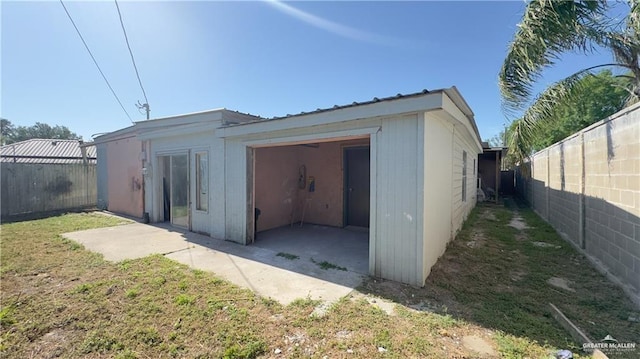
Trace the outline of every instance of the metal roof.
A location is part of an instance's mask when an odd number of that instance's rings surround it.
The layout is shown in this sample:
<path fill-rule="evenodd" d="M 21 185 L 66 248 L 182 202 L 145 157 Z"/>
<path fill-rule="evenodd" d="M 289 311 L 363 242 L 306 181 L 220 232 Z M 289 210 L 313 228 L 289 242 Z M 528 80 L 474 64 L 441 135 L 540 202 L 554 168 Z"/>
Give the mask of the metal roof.
<path fill-rule="evenodd" d="M 379 98 L 375 97 L 371 100 L 359 102 L 353 102 L 348 104 L 340 105 L 335 105 L 331 107 L 327 108 L 318 108 L 315 110 L 307 112 L 302 112 L 295 114 L 288 114 L 285 116 L 279 116 L 273 117 L 266 120 L 275 120 L 299 116 L 320 113 L 325 112 L 352 107 L 370 104 L 379 102 L 395 100 L 397 99 L 414 97 L 419 96 L 430 93 L 439 91 L 441 90 L 431 91 L 425 89 L 421 90 L 423 91 L 413 93 L 405 94 L 398 93 L 397 95 L 393 96 Z"/>
<path fill-rule="evenodd" d="M 250 125 L 257 123 L 287 119 L 302 116 L 310 115 L 332 111 L 382 102 L 386 102 L 415 97 L 423 96 L 429 94 L 434 94 L 443 93 L 447 95 L 462 112 L 469 122 L 477 139 L 479 147 L 481 144 L 481 137 L 476 123 L 474 118 L 474 114 L 467 102 L 462 96 L 456 86 L 432 90 L 424 89 L 418 92 L 403 94 L 399 93 L 395 96 L 381 97 L 375 97 L 370 100 L 359 102 L 354 102 L 342 105 L 337 105 L 327 108 L 317 108 L 316 110 L 294 114 L 288 114 L 284 116 L 277 116 L 270 118 L 261 118 L 255 121 L 250 121 L 234 124 L 223 124 L 222 128 Z"/>
<path fill-rule="evenodd" d="M 84 142 L 77 140 L 45 139 L 31 139 L 0 147 L 0 162 L 25 163 L 56 164 L 79 163 L 83 163 L 83 154 L 80 145 Z M 87 159 L 91 164 L 96 162 L 96 147 L 86 147 L 86 153 Z"/>

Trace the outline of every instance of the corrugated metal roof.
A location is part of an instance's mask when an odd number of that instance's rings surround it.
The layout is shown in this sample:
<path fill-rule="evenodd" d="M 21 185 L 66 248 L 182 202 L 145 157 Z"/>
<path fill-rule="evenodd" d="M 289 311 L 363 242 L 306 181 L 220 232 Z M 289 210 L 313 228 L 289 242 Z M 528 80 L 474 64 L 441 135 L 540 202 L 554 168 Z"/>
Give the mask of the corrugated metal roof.
<path fill-rule="evenodd" d="M 288 114 L 284 116 L 277 116 L 270 118 L 262 118 L 256 121 L 250 121 L 237 124 L 225 124 L 221 127 L 231 127 L 247 125 L 263 122 L 286 119 L 294 117 L 316 114 L 326 112 L 353 107 L 367 105 L 382 102 L 391 101 L 421 96 L 428 94 L 444 93 L 451 98 L 456 105 L 465 115 L 473 128 L 478 141 L 481 141 L 479 131 L 475 122 L 474 115 L 470 107 L 461 95 L 456 87 L 452 87 L 433 90 L 424 89 L 418 92 L 403 94 L 399 93 L 395 96 L 381 97 L 382 98 L 375 97 L 371 100 L 359 102 L 353 102 L 349 104 L 337 105 L 327 108 L 317 108 L 316 110 L 294 114 Z"/>
<path fill-rule="evenodd" d="M 83 160 L 82 151 L 80 147 L 81 142 L 77 140 L 45 139 L 32 139 L 23 141 L 0 147 L 0 162 L 28 163 L 45 163 L 54 164 L 75 163 L 82 163 Z M 96 162 L 96 147 L 86 147 L 86 151 L 87 159 L 92 163 Z"/>
<path fill-rule="evenodd" d="M 312 114 L 330 111 L 338 109 L 342 109 L 351 107 L 365 105 L 374 103 L 378 102 L 394 100 L 402 98 L 407 98 L 411 97 L 420 96 L 432 92 L 424 88 L 422 91 L 413 93 L 405 94 L 398 93 L 397 95 L 393 96 L 379 98 L 375 97 L 371 100 L 359 102 L 353 102 L 349 104 L 341 105 L 335 105 L 329 108 L 319 108 L 315 110 L 307 112 L 302 112 L 295 114 L 288 114 L 285 116 L 280 116 L 274 117 L 268 120 L 275 120 L 279 119 Z"/>

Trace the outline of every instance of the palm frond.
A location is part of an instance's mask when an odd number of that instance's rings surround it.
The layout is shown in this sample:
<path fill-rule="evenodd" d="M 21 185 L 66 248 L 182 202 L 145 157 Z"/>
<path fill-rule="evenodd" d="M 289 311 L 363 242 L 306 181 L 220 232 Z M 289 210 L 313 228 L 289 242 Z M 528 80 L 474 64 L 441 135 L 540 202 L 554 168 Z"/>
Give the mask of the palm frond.
<path fill-rule="evenodd" d="M 571 103 L 572 99 L 582 90 L 583 78 L 593 75 L 592 70 L 598 67 L 582 70 L 552 85 L 539 95 L 514 126 L 508 138 L 508 156 L 513 163 L 523 163 L 532 153 L 534 139 L 537 134 L 545 124 L 558 118 L 558 112 L 562 104 Z"/>
<path fill-rule="evenodd" d="M 630 1 L 630 10 L 626 20 L 626 28 L 620 31 L 616 32 L 607 33 L 605 37 L 605 44 L 612 52 L 614 59 L 622 66 L 626 67 L 631 73 L 634 80 L 634 87 L 632 90 L 636 102 L 640 96 L 640 2 L 636 0 Z"/>
<path fill-rule="evenodd" d="M 539 79 L 544 68 L 554 64 L 563 52 L 575 50 L 587 53 L 593 50 L 594 46 L 603 42 L 609 24 L 602 20 L 607 6 L 606 1 L 569 1 L 533 0 L 527 5 L 523 19 L 509 47 L 508 52 L 499 75 L 499 85 L 503 100 L 503 107 L 507 112 L 523 110 L 531 98 L 532 94 L 532 84 Z"/>

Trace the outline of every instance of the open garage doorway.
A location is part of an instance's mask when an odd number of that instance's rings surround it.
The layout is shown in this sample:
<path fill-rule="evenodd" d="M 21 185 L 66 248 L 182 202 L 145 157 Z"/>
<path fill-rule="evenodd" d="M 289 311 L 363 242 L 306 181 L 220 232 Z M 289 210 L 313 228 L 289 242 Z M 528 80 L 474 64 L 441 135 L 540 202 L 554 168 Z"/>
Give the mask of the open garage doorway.
<path fill-rule="evenodd" d="M 289 143 L 253 148 L 253 174 L 252 199 L 254 206 L 254 245 L 305 260 L 333 266 L 368 275 L 369 268 L 370 162 L 370 141 L 368 136 L 362 137 L 325 140 L 321 142 Z"/>

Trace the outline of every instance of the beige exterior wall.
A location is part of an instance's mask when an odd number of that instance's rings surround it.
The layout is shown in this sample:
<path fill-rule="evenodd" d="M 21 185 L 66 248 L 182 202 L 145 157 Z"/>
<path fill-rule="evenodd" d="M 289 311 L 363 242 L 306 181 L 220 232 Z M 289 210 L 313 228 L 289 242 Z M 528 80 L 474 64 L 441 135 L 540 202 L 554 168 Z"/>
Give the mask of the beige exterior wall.
<path fill-rule="evenodd" d="M 143 214 L 143 190 L 142 163 L 140 156 L 142 149 L 141 141 L 134 138 L 126 138 L 105 143 L 107 164 L 108 210 L 113 212 L 125 214 L 140 218 Z"/>
<path fill-rule="evenodd" d="M 640 302 L 640 105 L 635 105 L 533 155 L 531 180 L 523 185 L 521 180 L 518 188 L 532 204 L 534 209 L 568 240 L 580 248 L 599 266 L 627 287 L 627 292 Z"/>
<path fill-rule="evenodd" d="M 478 159 L 478 150 L 471 144 L 469 139 L 458 128 L 454 128 L 452 132 L 453 137 L 452 164 L 452 208 L 451 239 L 458 233 L 471 210 L 475 207 L 477 194 L 476 187 L 476 174 L 473 168 L 473 161 Z M 467 159 L 466 164 L 466 197 L 463 201 L 462 195 L 463 179 L 463 152 L 466 152 Z M 476 165 L 476 171 L 477 173 L 477 163 Z"/>
<path fill-rule="evenodd" d="M 425 149 L 424 162 L 424 226 L 423 237 L 424 245 L 422 249 L 424 261 L 422 276 L 426 279 L 432 267 L 446 250 L 447 243 L 454 238 L 461 228 L 467 217 L 476 204 L 477 194 L 476 189 L 478 148 L 472 144 L 473 139 L 459 127 L 425 113 L 424 144 Z M 467 152 L 466 191 L 466 197 L 464 201 L 462 197 L 463 179 L 463 151 Z"/>
<path fill-rule="evenodd" d="M 424 244 L 422 249 L 424 261 L 422 277 L 426 279 L 437 260 L 445 251 L 448 242 L 451 238 L 452 228 L 452 214 L 453 204 L 452 200 L 453 182 L 453 171 L 452 154 L 447 149 L 453 148 L 453 126 L 449 123 L 425 114 L 424 139 L 425 146 L 424 165 L 424 204 L 423 219 L 424 225 L 423 238 Z"/>

